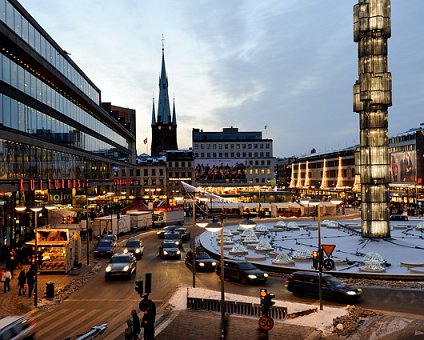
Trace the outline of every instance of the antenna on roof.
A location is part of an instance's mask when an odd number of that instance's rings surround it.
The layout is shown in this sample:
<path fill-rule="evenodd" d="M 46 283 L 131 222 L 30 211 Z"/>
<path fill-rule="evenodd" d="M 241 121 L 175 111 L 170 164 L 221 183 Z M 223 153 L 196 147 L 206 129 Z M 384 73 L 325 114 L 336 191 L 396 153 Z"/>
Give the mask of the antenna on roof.
<path fill-rule="evenodd" d="M 162 50 L 164 50 L 164 42 L 165 38 L 164 40 L 164 34 L 162 34 Z"/>

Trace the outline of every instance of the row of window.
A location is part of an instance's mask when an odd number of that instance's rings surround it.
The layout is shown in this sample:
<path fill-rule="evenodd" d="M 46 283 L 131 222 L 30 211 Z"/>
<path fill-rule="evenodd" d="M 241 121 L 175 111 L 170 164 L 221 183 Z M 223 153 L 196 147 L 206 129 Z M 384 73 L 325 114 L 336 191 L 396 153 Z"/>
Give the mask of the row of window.
<path fill-rule="evenodd" d="M 248 149 L 252 149 L 252 145 L 254 150 L 255 149 L 270 149 L 271 147 L 270 143 L 261 143 L 257 144 L 257 143 L 253 144 L 249 143 L 250 144 L 241 143 L 243 144 L 222 144 L 216 143 L 198 144 L 194 143 L 193 147 L 195 150 L 198 149 L 228 149 L 233 150 Z"/>
<path fill-rule="evenodd" d="M 73 147 L 77 148 L 113 159 L 120 159 L 126 157 L 127 155 L 118 150 L 113 146 L 92 136 L 78 130 L 52 117 L 19 102 L 3 94 L 0 94 L 0 126 L 11 128 L 36 137 L 41 138 L 49 142 Z"/>
<path fill-rule="evenodd" d="M 24 93 L 63 114 L 69 117 L 83 125 L 107 137 L 116 143 L 128 149 L 128 142 L 120 135 L 103 123 L 63 96 L 48 85 L 14 62 L 5 55 L 0 54 L 0 79 Z"/>
<path fill-rule="evenodd" d="M 190 161 L 169 161 L 168 163 L 168 167 L 170 168 L 174 167 L 176 168 L 180 167 L 182 168 L 186 167 L 191 168 L 192 166 L 192 162 Z"/>
<path fill-rule="evenodd" d="M 254 158 L 262 157 L 260 158 L 267 157 L 271 157 L 271 153 L 269 152 L 234 152 L 226 153 L 228 152 L 222 153 L 223 152 L 215 153 L 216 152 L 210 153 L 202 153 L 204 152 L 199 153 L 195 152 L 194 154 L 195 158 L 227 158 L 231 157 L 232 158 L 236 157 L 239 158 L 249 158 L 256 157 Z"/>
<path fill-rule="evenodd" d="M 100 179 L 109 178 L 110 174 L 110 167 L 107 163 L 48 149 L 37 147 L 30 145 L 12 142 L 0 139 L 0 179 L 4 180 L 25 178 L 44 179 L 62 179 L 66 178 L 73 179 Z"/>
<path fill-rule="evenodd" d="M 21 38 L 28 44 L 40 55 L 82 91 L 93 101 L 98 105 L 100 104 L 100 93 L 95 90 L 85 79 L 47 40 L 8 0 L 0 0 L 0 20 L 2 21 Z"/>

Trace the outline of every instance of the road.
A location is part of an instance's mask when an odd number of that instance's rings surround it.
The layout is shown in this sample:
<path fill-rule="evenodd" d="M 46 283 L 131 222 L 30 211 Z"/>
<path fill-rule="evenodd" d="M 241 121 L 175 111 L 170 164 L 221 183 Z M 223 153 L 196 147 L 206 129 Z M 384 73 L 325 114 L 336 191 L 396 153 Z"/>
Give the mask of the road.
<path fill-rule="evenodd" d="M 84 286 L 51 311 L 41 312 L 35 316 L 37 328 L 37 339 L 63 339 L 87 331 L 90 327 L 98 324 L 107 323 L 108 328 L 104 335 L 108 338 L 121 338 L 128 318 L 132 309 L 137 309 L 140 298 L 134 289 L 135 278 L 143 280 L 146 272 L 152 273 L 152 291 L 150 298 L 155 302 L 159 312 L 162 304 L 170 298 L 178 286 L 192 286 L 192 273 L 184 266 L 184 261 L 172 260 L 163 261 L 157 255 L 160 242 L 156 235 L 156 230 L 144 233 L 140 237 L 145 245 L 144 256 L 137 264 L 137 274 L 130 280 L 121 280 L 105 281 L 103 274 L 104 267 L 107 261 L 105 259 L 102 270 Z M 373 288 L 365 288 L 364 293 L 364 298 L 360 305 L 364 308 L 389 310 L 420 315 L 419 302 L 424 300 L 424 291 L 408 291 L 397 289 Z M 284 279 L 280 276 L 271 275 L 266 285 L 268 291 L 275 293 L 277 300 L 282 300 L 306 303 L 316 303 L 316 300 L 305 298 L 296 298 L 284 289 Z M 219 277 L 214 273 L 196 273 L 196 287 L 220 291 Z M 246 286 L 226 280 L 225 285 L 225 292 L 259 297 L 259 286 L 251 285 Z M 339 305 L 326 301 L 324 305 Z M 190 244 L 186 242 L 185 249 L 189 248 Z M 125 241 L 121 240 L 120 245 Z"/>

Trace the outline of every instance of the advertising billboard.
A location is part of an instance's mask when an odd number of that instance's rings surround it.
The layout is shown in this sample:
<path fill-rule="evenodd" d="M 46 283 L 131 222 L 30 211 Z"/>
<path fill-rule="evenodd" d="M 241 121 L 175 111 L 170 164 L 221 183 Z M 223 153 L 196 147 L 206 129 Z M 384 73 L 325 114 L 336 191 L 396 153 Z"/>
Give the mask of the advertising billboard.
<path fill-rule="evenodd" d="M 405 152 L 397 152 L 391 154 L 391 174 L 393 183 L 416 183 L 417 167 L 416 151 L 407 151 Z"/>
<path fill-rule="evenodd" d="M 239 159 L 195 159 L 195 177 L 197 183 L 205 183 L 209 182 L 218 183 L 239 183 L 246 182 L 246 177 L 245 160 Z"/>

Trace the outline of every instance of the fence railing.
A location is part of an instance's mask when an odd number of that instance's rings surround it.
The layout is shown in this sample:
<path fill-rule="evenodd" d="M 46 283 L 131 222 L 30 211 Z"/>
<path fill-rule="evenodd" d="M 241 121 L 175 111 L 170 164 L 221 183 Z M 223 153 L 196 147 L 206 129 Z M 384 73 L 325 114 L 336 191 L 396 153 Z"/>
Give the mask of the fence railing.
<path fill-rule="evenodd" d="M 226 314 L 227 313 L 248 316 L 252 316 L 259 317 L 262 315 L 261 306 L 257 304 L 243 302 L 231 301 L 224 301 Z M 221 312 L 221 305 L 220 300 L 189 297 L 187 299 L 187 308 L 195 310 L 201 310 Z M 274 319 L 278 319 L 280 320 L 285 318 L 287 314 L 287 307 L 271 307 L 269 311 L 269 316 Z"/>

